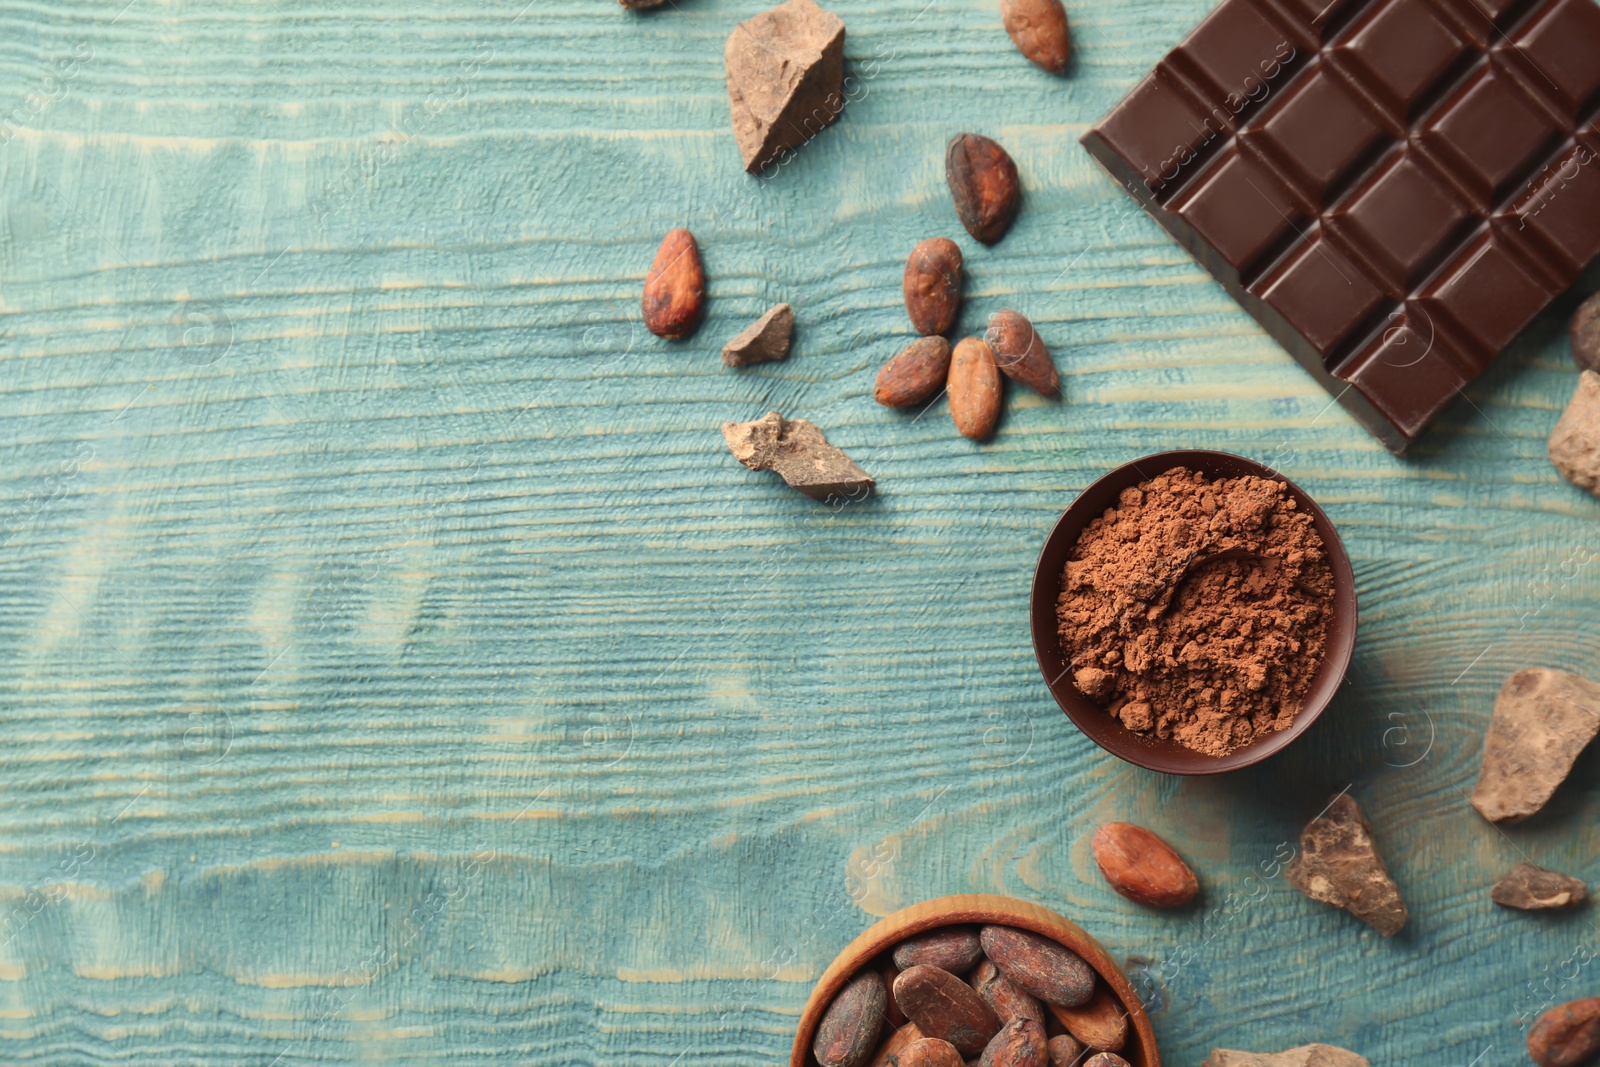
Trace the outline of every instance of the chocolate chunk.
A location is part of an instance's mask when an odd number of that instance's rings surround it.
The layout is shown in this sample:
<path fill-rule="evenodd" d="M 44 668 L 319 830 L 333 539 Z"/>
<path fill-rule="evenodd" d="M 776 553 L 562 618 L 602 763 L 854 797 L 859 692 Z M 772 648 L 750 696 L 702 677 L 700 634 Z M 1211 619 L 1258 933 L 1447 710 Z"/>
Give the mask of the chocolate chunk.
<path fill-rule="evenodd" d="M 969 926 L 955 926 L 934 929 L 901 942 L 893 951 L 893 962 L 902 970 L 919 965 L 935 966 L 955 974 L 963 975 L 972 970 L 982 957 L 977 928 Z"/>
<path fill-rule="evenodd" d="M 1578 906 L 1587 899 L 1587 887 L 1582 880 L 1528 863 L 1518 863 L 1510 873 L 1493 887 L 1490 897 L 1494 902 L 1503 906 L 1524 910 L 1558 910 Z"/>
<path fill-rule="evenodd" d="M 1486 736 L 1479 779 L 1472 795 L 1472 806 L 1493 823 L 1510 823 L 1526 818 L 1542 808 L 1569 773 L 1576 758 L 1600 730 L 1600 685 L 1572 673 L 1542 668 L 1519 671 L 1508 679 L 1498 695 Z"/>
<path fill-rule="evenodd" d="M 820 1067 L 860 1067 L 868 1061 L 878 1043 L 878 1037 L 885 1019 L 887 1003 L 886 989 L 878 972 L 868 969 L 858 974 L 835 997 L 820 1021 L 813 1044 L 813 1053 Z"/>
<path fill-rule="evenodd" d="M 1586 369 L 1581 374 L 1568 406 L 1552 432 L 1548 442 L 1548 455 L 1552 462 L 1563 475 L 1579 487 L 1600 496 L 1600 373 Z"/>
<path fill-rule="evenodd" d="M 1572 320 L 1569 333 L 1570 348 L 1574 361 L 1581 370 L 1600 371 L 1600 293 L 1590 297 L 1579 307 Z"/>
<path fill-rule="evenodd" d="M 1529 1029 L 1527 1044 L 1531 1058 L 1541 1067 L 1583 1067 L 1600 1058 L 1600 997 L 1591 997 L 1561 1005 L 1546 1012 Z"/>
<path fill-rule="evenodd" d="M 789 353 L 794 319 L 790 305 L 783 303 L 773 307 L 726 344 L 722 350 L 722 360 L 726 366 L 736 368 L 758 363 L 784 360 Z"/>
<path fill-rule="evenodd" d="M 1288 881 L 1309 898 L 1345 909 L 1387 937 L 1398 932 L 1408 920 L 1408 911 L 1374 844 L 1370 826 L 1353 798 L 1341 794 L 1301 832 L 1301 852 L 1287 868 Z"/>
<path fill-rule="evenodd" d="M 1368 1060 L 1348 1050 L 1323 1044 L 1311 1044 L 1272 1054 L 1213 1049 L 1201 1067 L 1371 1067 Z"/>
<path fill-rule="evenodd" d="M 804 419 L 786 420 L 775 410 L 760 419 L 745 423 L 724 422 L 722 432 L 729 448 L 741 463 L 755 471 L 774 470 L 791 486 L 818 500 L 836 497 L 860 498 L 871 492 L 875 484 L 872 478 L 839 449 L 829 443 L 815 425 Z"/>
<path fill-rule="evenodd" d="M 1600 5 L 1560 0 L 1478 3 L 1469 19 L 1452 16 L 1450 5 L 1374 0 L 1264 5 L 1253 0 L 1225 0 L 1082 139 L 1086 148 L 1309 372 L 1392 450 L 1401 451 L 1600 253 L 1600 165 L 1592 112 L 1600 87 Z"/>
<path fill-rule="evenodd" d="M 842 94 L 845 27 L 843 21 L 811 0 L 790 0 L 738 24 L 725 44 L 725 63 L 733 130 L 747 172 L 755 173 L 811 139 L 836 119 L 846 103 Z"/>

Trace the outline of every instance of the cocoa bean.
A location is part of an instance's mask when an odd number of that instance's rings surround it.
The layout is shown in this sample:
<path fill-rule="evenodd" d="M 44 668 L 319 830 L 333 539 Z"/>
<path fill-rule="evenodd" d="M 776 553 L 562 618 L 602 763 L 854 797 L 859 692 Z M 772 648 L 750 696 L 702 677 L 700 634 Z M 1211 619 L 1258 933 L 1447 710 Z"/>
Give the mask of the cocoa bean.
<path fill-rule="evenodd" d="M 968 337 L 959 342 L 953 353 L 947 384 L 951 416 L 958 431 L 970 439 L 980 442 L 992 435 L 997 424 L 1001 407 L 1001 378 L 991 347 L 984 340 Z"/>
<path fill-rule="evenodd" d="M 1001 0 L 1000 8 L 1005 29 L 1022 55 L 1039 68 L 1053 74 L 1065 74 L 1070 64 L 1071 52 L 1070 30 L 1067 15 L 1061 0 Z"/>
<path fill-rule="evenodd" d="M 900 1055 L 898 1067 L 965 1067 L 965 1061 L 955 1046 L 946 1041 L 935 1038 L 924 1038 L 908 1045 Z"/>
<path fill-rule="evenodd" d="M 1033 1020 L 1019 1019 L 1005 1025 L 986 1046 L 979 1061 L 981 1067 L 1048 1067 L 1047 1040 L 1043 1026 Z"/>
<path fill-rule="evenodd" d="M 1048 1039 L 1047 1050 L 1051 1067 L 1075 1067 L 1086 1051 L 1083 1045 L 1070 1035 L 1059 1035 Z"/>
<path fill-rule="evenodd" d="M 868 1061 L 877 1045 L 887 1008 L 887 995 L 880 973 L 869 969 L 859 973 L 837 994 L 820 1021 L 813 1044 L 813 1052 L 820 1067 L 861 1067 Z"/>
<path fill-rule="evenodd" d="M 970 133 L 961 133 L 952 138 L 947 147 L 946 176 L 960 220 L 971 236 L 986 245 L 995 243 L 1006 233 L 1016 213 L 1020 197 L 1020 184 L 1014 162 L 1001 146 L 990 138 Z"/>
<path fill-rule="evenodd" d="M 1073 1007 L 1084 1005 L 1093 995 L 1096 980 L 1093 970 L 1077 955 L 1059 944 L 1042 936 L 1007 926 L 989 925 L 980 930 L 980 939 L 984 952 L 1005 975 L 1025 990 L 1047 1003 Z"/>
<path fill-rule="evenodd" d="M 683 339 L 693 332 L 702 314 L 706 285 L 703 265 L 695 239 L 687 229 L 678 228 L 669 232 L 663 240 L 647 275 L 642 298 L 643 321 L 652 333 L 667 339 Z"/>
<path fill-rule="evenodd" d="M 1089 1048 L 1100 1051 L 1120 1051 L 1126 1043 L 1129 1027 L 1128 1014 L 1121 1002 L 1105 987 L 1099 984 L 1089 1002 L 1079 1007 L 1048 1006 L 1059 1023 L 1073 1036 Z"/>
<path fill-rule="evenodd" d="M 1031 1019 L 1043 1025 L 1045 1021 L 1044 1011 L 1038 1001 L 1008 978 L 989 960 L 985 959 L 979 965 L 972 978 L 973 986 L 995 1012 L 998 1019 L 1003 1024 L 1019 1019 Z"/>
<path fill-rule="evenodd" d="M 1565 1004 L 1544 1012 L 1528 1031 L 1527 1043 L 1530 1056 L 1541 1067 L 1580 1067 L 1600 1057 L 1600 997 L 1590 997 Z"/>
<path fill-rule="evenodd" d="M 992 315 L 984 336 L 995 352 L 997 365 L 1008 377 L 1046 397 L 1053 397 L 1059 394 L 1059 375 L 1048 349 L 1029 320 L 1013 310 L 1003 309 Z"/>
<path fill-rule="evenodd" d="M 908 314 L 915 329 L 923 335 L 946 335 L 954 326 L 962 298 L 962 256 L 959 247 L 951 240 L 941 237 L 923 240 L 913 250 L 906 263 L 903 280 L 903 295 Z"/>
<path fill-rule="evenodd" d="M 901 1067 L 901 1056 L 909 1045 L 922 1039 L 923 1035 L 915 1024 L 907 1023 L 897 1029 L 878 1050 L 868 1067 Z"/>
<path fill-rule="evenodd" d="M 951 357 L 951 345 L 941 336 L 921 337 L 903 350 L 883 367 L 876 380 L 874 396 L 878 403 L 888 407 L 903 407 L 921 402 L 937 394 L 944 386 L 948 377 Z"/>
<path fill-rule="evenodd" d="M 1131 1067 L 1128 1061 L 1119 1055 L 1109 1052 L 1102 1052 L 1094 1055 L 1084 1062 L 1083 1067 Z"/>
<path fill-rule="evenodd" d="M 935 929 L 907 939 L 899 944 L 893 952 L 893 963 L 903 970 L 919 965 L 938 967 L 957 975 L 964 975 L 973 969 L 983 956 L 977 930 L 970 926 L 951 926 Z"/>
<path fill-rule="evenodd" d="M 883 961 L 879 968 L 887 993 L 887 1023 L 889 1027 L 897 1029 L 905 1025 L 907 1020 L 903 1012 L 899 1008 L 893 994 L 893 983 L 901 971 L 890 961 Z"/>
<path fill-rule="evenodd" d="M 1111 887 L 1126 898 L 1148 906 L 1165 908 L 1180 907 L 1190 902 L 1198 892 L 1198 881 L 1193 871 L 1169 845 L 1151 831 L 1133 824 L 1114 822 L 1102 826 L 1093 839 L 1092 848 L 1097 866 Z"/>
<path fill-rule="evenodd" d="M 927 965 L 917 965 L 904 970 L 896 980 L 894 991 L 896 1000 L 909 1019 L 928 1037 L 934 1037 L 950 1042 L 964 1056 L 976 1055 L 1001 1028 L 995 1014 L 974 990 L 948 971 Z"/>

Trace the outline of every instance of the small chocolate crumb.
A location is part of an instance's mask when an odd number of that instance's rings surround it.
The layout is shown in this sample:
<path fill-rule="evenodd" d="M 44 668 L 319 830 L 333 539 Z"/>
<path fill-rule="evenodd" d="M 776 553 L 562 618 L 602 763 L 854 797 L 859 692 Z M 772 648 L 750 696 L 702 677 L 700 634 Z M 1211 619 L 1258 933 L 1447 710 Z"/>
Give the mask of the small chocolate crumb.
<path fill-rule="evenodd" d="M 1495 903 L 1507 907 L 1530 911 L 1557 910 L 1576 907 L 1587 899 L 1587 886 L 1580 879 L 1528 863 L 1518 863 L 1510 873 L 1493 887 L 1490 897 Z"/>
<path fill-rule="evenodd" d="M 794 321 L 792 308 L 785 302 L 773 307 L 727 343 L 722 350 L 722 361 L 727 367 L 738 368 L 758 363 L 784 360 L 789 353 Z"/>

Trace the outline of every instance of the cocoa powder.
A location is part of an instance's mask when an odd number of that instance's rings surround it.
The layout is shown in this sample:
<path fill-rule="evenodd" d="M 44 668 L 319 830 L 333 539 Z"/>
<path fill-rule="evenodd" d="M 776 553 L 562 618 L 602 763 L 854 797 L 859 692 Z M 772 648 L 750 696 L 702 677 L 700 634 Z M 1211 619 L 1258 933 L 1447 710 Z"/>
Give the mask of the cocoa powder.
<path fill-rule="evenodd" d="M 1181 466 L 1122 492 L 1118 504 L 1085 527 L 1066 565 L 1058 605 L 1059 636 L 1078 688 L 1132 731 L 1175 740 L 1193 750 L 1220 757 L 1292 722 L 1323 659 L 1333 600 L 1333 577 L 1320 534 L 1282 481 L 1250 476 L 1214 480 Z"/>

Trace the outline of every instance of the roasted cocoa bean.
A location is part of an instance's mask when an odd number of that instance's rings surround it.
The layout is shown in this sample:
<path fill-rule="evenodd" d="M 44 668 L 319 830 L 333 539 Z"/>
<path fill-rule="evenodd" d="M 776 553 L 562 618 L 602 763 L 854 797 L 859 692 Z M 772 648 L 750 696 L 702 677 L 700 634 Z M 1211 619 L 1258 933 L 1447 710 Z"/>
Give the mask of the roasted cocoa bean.
<path fill-rule="evenodd" d="M 1070 67 L 1071 42 L 1068 18 L 1061 0 L 1001 0 L 1001 15 L 1006 31 L 1022 55 L 1039 68 L 1053 74 L 1065 74 Z"/>
<path fill-rule="evenodd" d="M 1104 985 L 1098 985 L 1092 998 L 1085 1004 L 1075 1008 L 1049 1004 L 1049 1009 L 1059 1023 L 1073 1036 L 1089 1048 L 1099 1051 L 1121 1051 L 1126 1042 L 1129 1026 L 1128 1014 L 1123 1005 Z"/>
<path fill-rule="evenodd" d="M 1048 349 L 1029 320 L 1014 310 L 1002 309 L 990 318 L 985 338 L 994 350 L 999 369 L 1009 377 L 1045 397 L 1053 397 L 1059 394 L 1059 374 Z"/>
<path fill-rule="evenodd" d="M 652 333 L 667 339 L 683 339 L 693 332 L 699 321 L 703 308 L 706 285 L 704 269 L 695 239 L 687 229 L 678 228 L 669 232 L 663 240 L 647 275 L 642 298 L 643 321 Z"/>
<path fill-rule="evenodd" d="M 1097 866 L 1111 887 L 1126 898 L 1148 906 L 1166 908 L 1180 907 L 1190 902 L 1198 892 L 1198 880 L 1193 871 L 1169 845 L 1151 831 L 1130 823 L 1113 822 L 1102 826 L 1093 839 L 1092 847 Z"/>
<path fill-rule="evenodd" d="M 1073 1007 L 1084 1005 L 1093 995 L 1096 980 L 1093 970 L 1077 955 L 1058 943 L 1036 934 L 1007 926 L 989 925 L 980 930 L 980 939 L 984 952 L 1006 976 L 1025 990 L 1047 1003 Z"/>
<path fill-rule="evenodd" d="M 1002 147 L 991 139 L 977 134 L 961 133 L 952 138 L 947 147 L 946 176 L 960 220 L 971 236 L 987 245 L 996 243 L 1007 231 L 1017 211 L 1021 192 L 1015 163 Z"/>
<path fill-rule="evenodd" d="M 898 1067 L 965 1067 L 965 1061 L 955 1046 L 944 1040 L 933 1038 L 923 1038 L 908 1045 L 900 1055 Z"/>
<path fill-rule="evenodd" d="M 934 396 L 944 387 L 948 377 L 952 351 L 949 343 L 943 336 L 931 336 L 918 339 L 885 364 L 876 380 L 874 395 L 877 402 L 888 407 L 903 407 L 919 403 Z"/>
<path fill-rule="evenodd" d="M 1043 1008 L 1037 1000 L 1010 980 L 989 960 L 985 959 L 980 963 L 971 980 L 974 987 L 995 1012 L 1002 1025 L 1018 1019 L 1030 1019 L 1044 1025 L 1045 1019 Z"/>
<path fill-rule="evenodd" d="M 1070 1035 L 1059 1035 L 1048 1039 L 1047 1050 L 1051 1067 L 1075 1067 L 1086 1051 L 1083 1045 Z"/>
<path fill-rule="evenodd" d="M 934 1037 L 950 1042 L 964 1056 L 976 1055 L 1001 1028 L 993 1012 L 971 987 L 945 969 L 919 964 L 904 970 L 896 980 L 894 992 L 897 1002 L 910 1020 L 928 1037 Z"/>
<path fill-rule="evenodd" d="M 1529 1030 L 1527 1041 L 1530 1057 L 1541 1067 L 1580 1067 L 1600 1057 L 1600 997 L 1590 997 L 1565 1004 L 1552 1009 L 1540 1016 Z"/>
<path fill-rule="evenodd" d="M 949 239 L 941 237 L 923 240 L 913 250 L 906 263 L 903 280 L 903 292 L 906 309 L 914 327 L 919 333 L 930 336 L 947 334 L 954 326 L 962 301 L 962 255 L 959 247 Z"/>
<path fill-rule="evenodd" d="M 947 384 L 951 416 L 958 431 L 970 440 L 981 441 L 991 436 L 998 422 L 1002 402 L 1001 377 L 990 345 L 981 339 L 968 337 L 959 342 L 953 352 Z"/>
<path fill-rule="evenodd" d="M 821 1067 L 863 1067 L 877 1046 L 887 1010 L 887 995 L 881 975 L 875 970 L 867 969 L 859 973 L 837 994 L 820 1021 L 813 1044 L 813 1053 Z"/>
<path fill-rule="evenodd" d="M 936 966 L 959 976 L 971 971 L 983 957 L 977 929 L 970 926 L 950 926 L 935 929 L 907 939 L 896 946 L 892 957 L 895 965 L 903 970 L 919 965 Z"/>
<path fill-rule="evenodd" d="M 1005 1025 L 986 1046 L 980 1059 L 980 1067 L 1048 1067 L 1047 1040 L 1043 1026 L 1033 1020 L 1019 1019 Z"/>

